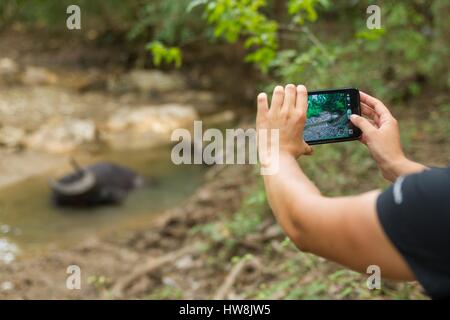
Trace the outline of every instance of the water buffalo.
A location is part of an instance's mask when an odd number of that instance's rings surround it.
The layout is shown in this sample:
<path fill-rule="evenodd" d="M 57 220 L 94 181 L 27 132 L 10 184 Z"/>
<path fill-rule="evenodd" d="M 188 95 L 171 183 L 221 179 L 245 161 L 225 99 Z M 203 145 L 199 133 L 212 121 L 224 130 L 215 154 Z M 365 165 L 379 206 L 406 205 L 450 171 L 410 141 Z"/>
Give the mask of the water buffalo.
<path fill-rule="evenodd" d="M 53 202 L 56 206 L 79 207 L 92 207 L 109 204 L 117 204 L 123 201 L 130 191 L 144 184 L 144 179 L 133 171 L 125 167 L 106 162 L 101 162 L 82 168 L 74 161 L 71 162 L 74 167 L 74 171 L 55 181 L 50 181 L 50 186 L 52 190 L 52 198 Z"/>

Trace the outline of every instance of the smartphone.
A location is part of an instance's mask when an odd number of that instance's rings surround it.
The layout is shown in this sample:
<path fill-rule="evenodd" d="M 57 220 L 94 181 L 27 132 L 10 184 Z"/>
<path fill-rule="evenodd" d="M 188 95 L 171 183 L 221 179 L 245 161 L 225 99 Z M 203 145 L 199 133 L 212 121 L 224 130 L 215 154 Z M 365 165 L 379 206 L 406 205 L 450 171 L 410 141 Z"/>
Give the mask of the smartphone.
<path fill-rule="evenodd" d="M 359 90 L 355 88 L 344 88 L 342 89 L 334 89 L 314 91 L 308 92 L 308 103 L 307 118 L 304 131 L 304 141 L 311 145 L 356 140 L 361 136 L 361 131 L 351 123 L 350 118 L 351 114 L 361 114 L 359 96 Z"/>

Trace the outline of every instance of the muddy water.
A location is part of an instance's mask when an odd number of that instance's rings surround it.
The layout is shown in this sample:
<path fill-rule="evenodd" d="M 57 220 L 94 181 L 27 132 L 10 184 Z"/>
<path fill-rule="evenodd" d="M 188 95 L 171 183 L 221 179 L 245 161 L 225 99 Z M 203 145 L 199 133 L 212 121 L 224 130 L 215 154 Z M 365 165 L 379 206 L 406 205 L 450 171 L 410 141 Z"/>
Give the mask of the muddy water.
<path fill-rule="evenodd" d="M 99 160 L 106 160 L 131 167 L 142 175 L 156 179 L 156 184 L 132 192 L 122 205 L 80 210 L 55 208 L 51 204 L 49 197 L 48 179 L 56 173 L 49 172 L 3 189 L 0 194 L 0 262 L 7 263 L 15 259 L 16 255 L 25 255 L 51 248 L 74 244 L 92 235 L 111 230 L 119 231 L 144 224 L 149 221 L 158 213 L 167 208 L 175 206 L 188 196 L 201 182 L 204 171 L 202 166 L 175 166 L 170 160 L 170 149 L 166 148 L 159 149 L 119 152 L 111 152 L 98 157 L 89 159 L 88 162 Z"/>

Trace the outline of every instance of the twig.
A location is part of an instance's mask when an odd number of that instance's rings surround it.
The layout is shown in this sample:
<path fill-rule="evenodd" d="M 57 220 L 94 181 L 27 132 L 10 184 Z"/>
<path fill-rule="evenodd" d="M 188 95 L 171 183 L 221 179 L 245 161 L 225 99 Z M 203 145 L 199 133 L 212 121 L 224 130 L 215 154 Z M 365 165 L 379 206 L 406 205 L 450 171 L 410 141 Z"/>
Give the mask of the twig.
<path fill-rule="evenodd" d="M 247 259 L 243 258 L 245 259 L 240 260 L 232 269 L 225 279 L 223 283 L 219 288 L 216 293 L 213 299 L 216 300 L 222 300 L 227 296 L 229 292 L 232 288 L 237 278 L 247 265 L 252 264 L 256 264 L 256 262 L 255 258 Z"/>
<path fill-rule="evenodd" d="M 112 293 L 114 297 L 119 298 L 123 297 L 124 291 L 134 282 L 138 279 L 148 274 L 169 263 L 174 261 L 187 254 L 191 254 L 200 251 L 201 246 L 198 242 L 197 244 L 187 246 L 175 251 L 169 253 L 160 257 L 150 259 L 146 262 L 139 266 L 127 276 L 117 281 L 112 289 Z"/>

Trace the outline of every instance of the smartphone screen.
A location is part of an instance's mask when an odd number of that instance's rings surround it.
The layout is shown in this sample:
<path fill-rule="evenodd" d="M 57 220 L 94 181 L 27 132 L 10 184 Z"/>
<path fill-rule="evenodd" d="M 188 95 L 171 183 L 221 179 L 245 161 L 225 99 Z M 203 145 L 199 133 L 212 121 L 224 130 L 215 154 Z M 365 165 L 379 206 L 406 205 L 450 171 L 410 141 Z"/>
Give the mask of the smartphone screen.
<path fill-rule="evenodd" d="M 316 144 L 355 140 L 359 138 L 361 134 L 360 130 L 353 125 L 350 120 L 350 114 L 356 114 L 360 115 L 359 90 L 352 88 L 347 89 L 337 89 L 314 91 L 308 93 L 308 103 L 307 118 L 304 133 L 304 140 L 309 144 Z"/>

